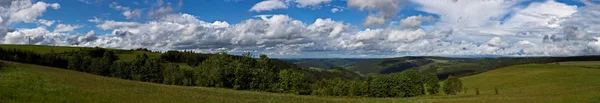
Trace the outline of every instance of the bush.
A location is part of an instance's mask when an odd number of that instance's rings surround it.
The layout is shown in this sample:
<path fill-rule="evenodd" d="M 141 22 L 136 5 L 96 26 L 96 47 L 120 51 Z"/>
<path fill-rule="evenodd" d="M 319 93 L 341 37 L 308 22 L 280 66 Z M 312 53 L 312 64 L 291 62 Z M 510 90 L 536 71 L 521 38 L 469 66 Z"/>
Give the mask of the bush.
<path fill-rule="evenodd" d="M 495 94 L 498 95 L 499 93 L 499 91 L 497 87 L 495 89 L 494 87 Z"/>
<path fill-rule="evenodd" d="M 448 76 L 450 77 L 448 78 L 447 79 L 444 83 L 444 90 L 446 94 L 451 95 L 455 95 L 461 91 L 462 91 L 462 83 L 460 79 L 456 77 L 452 76 Z"/>

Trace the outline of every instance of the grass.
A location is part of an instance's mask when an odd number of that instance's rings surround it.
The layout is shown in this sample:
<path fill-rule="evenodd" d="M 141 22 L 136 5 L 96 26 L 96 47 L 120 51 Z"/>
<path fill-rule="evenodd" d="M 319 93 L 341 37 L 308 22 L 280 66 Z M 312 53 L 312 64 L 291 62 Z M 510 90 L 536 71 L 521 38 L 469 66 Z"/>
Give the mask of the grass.
<path fill-rule="evenodd" d="M 470 101 L 472 100 L 480 102 L 546 102 L 582 103 L 589 102 L 600 102 L 600 80 L 596 80 L 600 77 L 600 69 L 594 69 L 584 68 L 577 66 L 571 66 L 548 64 L 531 64 L 527 65 L 521 65 L 504 68 L 462 78 L 464 84 L 468 89 L 467 94 L 462 95 L 466 97 L 443 99 L 443 101 Z M 482 95 L 475 96 L 475 88 L 479 88 Z M 498 88 L 500 93 L 499 95 L 495 95 L 494 88 Z"/>
<path fill-rule="evenodd" d="M 251 102 L 259 103 L 270 102 L 308 102 L 312 103 L 329 102 L 364 102 L 366 99 L 356 98 L 332 97 L 300 96 L 296 95 L 270 93 L 249 91 L 239 91 L 227 89 L 196 87 L 173 86 L 133 81 L 104 77 L 78 72 L 48 67 L 33 65 L 8 62 L 12 66 L 0 71 L 0 103 L 21 103 L 32 102 L 30 103 L 52 102 L 71 103 L 69 102 L 85 103 L 92 102 L 117 103 L 124 102 L 147 103 L 170 102 L 177 103 L 218 102 L 228 103 Z"/>
<path fill-rule="evenodd" d="M 567 62 L 561 62 L 557 64 L 564 65 L 568 65 L 583 66 L 600 66 L 600 61 L 571 61 Z"/>
<path fill-rule="evenodd" d="M 239 91 L 227 89 L 196 87 L 175 86 L 132 81 L 98 76 L 90 74 L 55 68 L 10 62 L 6 62 L 12 66 L 0 71 L 0 103 L 48 102 L 140 102 L 144 103 L 165 102 L 221 102 L 228 103 L 251 102 L 259 103 L 268 102 L 306 102 L 310 103 L 333 102 L 355 102 L 360 103 L 383 102 L 422 102 L 426 103 L 433 102 L 444 103 L 448 102 L 463 103 L 513 103 L 552 102 L 575 103 L 600 102 L 600 81 L 595 79 L 600 78 L 600 69 L 589 69 L 576 66 L 545 64 L 519 65 L 495 70 L 467 77 L 461 78 L 468 89 L 466 94 L 452 95 L 429 95 L 410 98 L 374 98 L 352 97 L 331 97 L 305 96 L 249 91 Z M 475 87 L 480 89 L 481 95 L 475 95 Z M 499 88 L 500 94 L 496 95 L 492 89 Z"/>
<path fill-rule="evenodd" d="M 558 64 L 562 65 L 577 66 L 583 67 L 586 68 L 591 68 L 600 69 L 600 61 L 571 61 L 567 62 L 559 62 Z"/>

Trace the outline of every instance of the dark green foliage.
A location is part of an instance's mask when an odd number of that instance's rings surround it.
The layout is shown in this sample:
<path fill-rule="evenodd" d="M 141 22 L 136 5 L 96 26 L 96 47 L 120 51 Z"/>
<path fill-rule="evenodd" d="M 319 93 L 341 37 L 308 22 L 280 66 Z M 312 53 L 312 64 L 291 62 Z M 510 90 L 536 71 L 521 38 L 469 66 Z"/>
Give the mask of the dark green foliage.
<path fill-rule="evenodd" d="M 186 63 L 191 66 L 197 66 L 202 62 L 207 59 L 209 55 L 206 54 L 194 53 L 190 51 L 181 52 L 179 51 L 168 51 L 162 55 L 161 58 L 169 62 L 184 63 Z"/>
<path fill-rule="evenodd" d="M 432 74 L 434 73 L 430 73 L 426 76 L 425 83 L 426 87 L 426 91 L 430 94 L 437 94 L 439 91 L 440 87 L 439 80 L 437 76 L 438 75 Z"/>
<path fill-rule="evenodd" d="M 0 70 L 2 70 L 4 68 L 5 64 L 4 63 L 0 61 Z"/>
<path fill-rule="evenodd" d="M 451 95 L 455 95 L 460 92 L 461 92 L 462 88 L 463 88 L 462 85 L 462 81 L 458 78 L 453 76 L 449 76 L 445 82 L 444 83 L 444 90 L 446 94 Z"/>
<path fill-rule="evenodd" d="M 163 84 L 177 85 L 181 85 L 190 86 L 194 85 L 194 73 L 190 70 L 185 69 L 181 69 L 178 65 L 171 64 L 166 66 L 163 71 Z"/>
<path fill-rule="evenodd" d="M 304 73 L 290 69 L 284 69 L 286 70 L 281 70 L 278 75 L 279 76 L 278 91 L 283 92 L 285 92 L 295 94 L 310 94 L 310 88 L 308 84 L 309 84 Z"/>
<path fill-rule="evenodd" d="M 11 61 L 27 63 L 33 64 L 44 65 L 49 66 L 62 68 L 66 68 L 68 64 L 67 65 L 68 58 L 65 58 L 63 54 L 51 53 L 44 54 L 40 54 L 30 51 L 26 51 L 15 49 L 8 49 L 0 48 L 0 60 L 4 60 Z"/>
<path fill-rule="evenodd" d="M 367 82 L 362 80 L 343 80 L 340 78 L 334 78 L 332 79 L 328 79 L 324 80 L 314 83 L 312 87 L 313 89 L 312 94 L 316 95 L 333 96 L 368 96 L 367 93 L 371 93 L 368 90 Z"/>
<path fill-rule="evenodd" d="M 405 93 L 404 97 L 411 97 L 421 95 L 425 93 L 424 88 L 423 78 L 422 77 L 417 71 L 413 70 L 407 70 L 402 72 L 403 76 L 405 76 L 406 77 L 402 83 L 400 84 L 404 87 L 402 87 L 402 91 Z"/>

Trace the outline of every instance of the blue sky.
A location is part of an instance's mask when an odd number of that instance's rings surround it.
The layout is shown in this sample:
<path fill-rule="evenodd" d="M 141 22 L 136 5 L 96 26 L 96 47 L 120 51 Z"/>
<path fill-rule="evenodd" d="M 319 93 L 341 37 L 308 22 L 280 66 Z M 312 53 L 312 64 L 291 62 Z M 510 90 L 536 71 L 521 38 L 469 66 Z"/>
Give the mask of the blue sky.
<path fill-rule="evenodd" d="M 15 30 L 11 32 L 0 32 L 0 44 L 24 44 L 27 36 L 36 38 L 33 44 L 46 45 L 81 46 L 97 46 L 113 48 L 147 48 L 160 51 L 171 50 L 193 50 L 199 52 L 229 52 L 234 54 L 244 52 L 262 53 L 283 58 L 317 58 L 321 57 L 336 58 L 416 56 L 465 56 L 474 55 L 528 56 L 586 55 L 597 54 L 600 50 L 600 44 L 596 39 L 598 35 L 595 20 L 589 18 L 596 16 L 598 0 L 436 0 L 226 0 L 17 0 L 10 2 L 0 2 L 0 9 L 2 16 L 0 29 Z M 568 45 L 571 48 L 560 48 Z"/>

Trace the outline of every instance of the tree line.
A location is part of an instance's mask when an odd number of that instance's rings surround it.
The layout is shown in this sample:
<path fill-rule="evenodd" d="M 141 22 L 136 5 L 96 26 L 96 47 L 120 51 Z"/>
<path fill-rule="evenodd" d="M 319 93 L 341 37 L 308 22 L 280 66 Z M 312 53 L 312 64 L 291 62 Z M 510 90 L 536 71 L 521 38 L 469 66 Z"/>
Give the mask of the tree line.
<path fill-rule="evenodd" d="M 135 59 L 131 61 L 119 61 L 113 50 L 108 50 L 101 48 L 84 48 L 78 51 L 59 53 L 38 54 L 34 52 L 14 49 L 4 49 L 0 48 L 0 59 L 4 60 L 43 65 L 56 67 L 99 75 L 132 80 L 173 85 L 229 88 L 239 90 L 248 90 L 307 95 L 348 96 L 383 97 L 411 97 L 427 94 L 436 94 L 440 89 L 439 78 L 434 74 L 423 75 L 413 70 L 407 70 L 400 72 L 382 75 L 377 75 L 363 76 L 357 73 L 338 67 L 325 70 L 309 69 L 300 68 L 294 64 L 271 58 L 263 54 L 256 57 L 249 53 L 246 53 L 240 56 L 225 53 L 211 54 L 205 54 L 189 52 L 171 51 L 163 53 L 160 58 L 150 58 L 147 54 L 137 55 Z M 459 79 L 453 77 L 446 81 L 443 86 L 446 94 L 455 94 L 462 89 L 462 84 Z M 186 64 L 191 66 L 191 68 L 183 68 L 181 64 Z"/>

